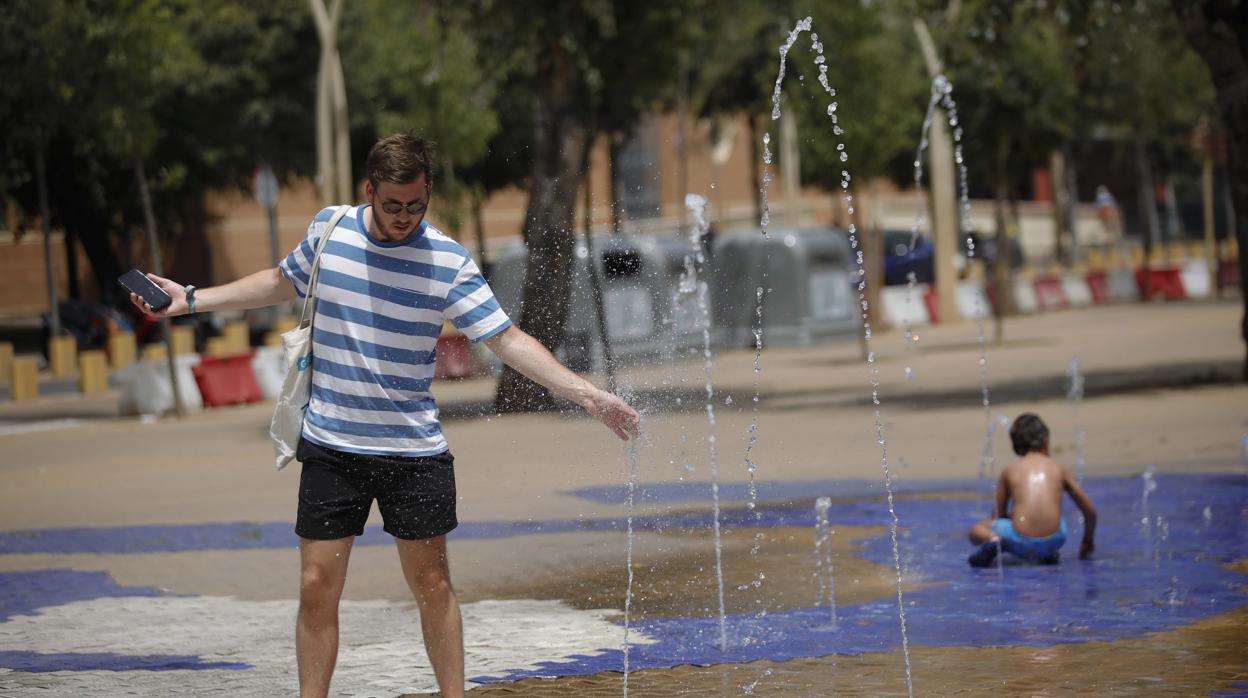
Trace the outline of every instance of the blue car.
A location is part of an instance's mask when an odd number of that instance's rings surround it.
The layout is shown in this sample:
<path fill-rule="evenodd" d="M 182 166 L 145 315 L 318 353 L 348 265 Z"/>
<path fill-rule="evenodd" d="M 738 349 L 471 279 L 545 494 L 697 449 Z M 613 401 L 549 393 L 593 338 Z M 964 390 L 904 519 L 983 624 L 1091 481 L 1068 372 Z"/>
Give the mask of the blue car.
<path fill-rule="evenodd" d="M 914 273 L 916 283 L 931 283 L 934 277 L 933 246 L 930 240 L 921 235 L 914 236 L 910 230 L 884 230 L 884 285 L 904 285 L 908 283 L 910 272 Z"/>

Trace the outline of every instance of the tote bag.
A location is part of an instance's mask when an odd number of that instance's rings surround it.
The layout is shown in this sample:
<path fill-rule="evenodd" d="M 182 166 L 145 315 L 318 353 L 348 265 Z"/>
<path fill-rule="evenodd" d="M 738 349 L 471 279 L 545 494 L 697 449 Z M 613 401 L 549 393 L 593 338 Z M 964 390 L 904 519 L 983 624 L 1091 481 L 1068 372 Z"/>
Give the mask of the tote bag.
<path fill-rule="evenodd" d="M 271 423 L 270 434 L 276 457 L 276 468 L 280 470 L 293 460 L 302 431 L 304 415 L 310 399 L 312 374 L 312 323 L 315 305 L 315 294 L 321 253 L 339 222 L 350 207 L 340 206 L 329 221 L 315 252 L 299 325 L 281 335 L 286 372 Z"/>

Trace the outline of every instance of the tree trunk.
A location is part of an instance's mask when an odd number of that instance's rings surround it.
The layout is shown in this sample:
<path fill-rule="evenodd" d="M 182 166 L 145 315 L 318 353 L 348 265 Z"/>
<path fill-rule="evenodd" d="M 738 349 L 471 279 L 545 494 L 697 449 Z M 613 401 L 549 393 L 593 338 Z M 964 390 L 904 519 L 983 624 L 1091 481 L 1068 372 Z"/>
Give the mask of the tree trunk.
<path fill-rule="evenodd" d="M 571 266 L 574 255 L 575 206 L 581 172 L 586 164 L 591 138 L 583 113 L 576 110 L 576 92 L 581 81 L 576 60 L 556 36 L 548 41 L 538 55 L 533 148 L 533 168 L 530 180 L 530 197 L 523 234 L 529 252 L 519 322 L 520 327 L 553 352 L 563 340 L 570 296 Z M 548 391 L 507 367 L 500 378 L 496 395 L 496 409 L 500 412 L 536 411 L 555 408 Z"/>
<path fill-rule="evenodd" d="M 1228 149 L 1228 168 L 1234 207 L 1238 213 L 1235 232 L 1238 243 L 1238 263 L 1244 312 L 1241 318 L 1241 336 L 1245 342 L 1244 380 L 1248 383 L 1248 216 L 1243 214 L 1248 211 L 1248 48 L 1241 39 L 1248 34 L 1248 3 L 1229 3 L 1212 0 L 1193 2 L 1185 0 L 1172 0 L 1189 43 L 1209 66 L 1216 91 L 1220 116 L 1227 135 Z"/>
<path fill-rule="evenodd" d="M 616 132 L 609 134 L 608 143 L 608 165 L 610 210 L 612 230 L 613 235 L 618 236 L 622 234 L 623 212 L 621 205 L 621 186 L 620 155 L 623 144 L 623 133 Z"/>
<path fill-rule="evenodd" d="M 45 270 L 45 279 L 47 287 L 50 337 L 59 337 L 62 332 L 59 311 L 59 302 L 51 252 L 51 216 L 48 198 L 47 173 L 45 155 L 45 143 L 41 140 L 36 151 L 36 178 L 43 235 Z"/>
<path fill-rule="evenodd" d="M 1144 249 L 1143 269 L 1149 270 L 1153 252 L 1160 235 L 1160 224 L 1156 209 L 1154 181 L 1143 135 L 1138 125 L 1134 129 L 1134 141 L 1137 170 L 1137 201 L 1140 211 Z M 1147 300 L 1150 296 L 1150 274 L 1144 273 L 1141 291 L 1142 300 Z"/>
<path fill-rule="evenodd" d="M 1004 318 L 1014 312 L 1012 291 L 1010 287 L 1013 247 L 1013 240 L 1010 234 L 1007 213 L 1009 194 L 1008 165 L 1010 153 L 1008 141 L 1003 137 L 998 140 L 993 164 L 994 192 L 994 211 L 996 230 L 996 253 L 991 272 L 994 301 L 992 309 L 994 320 L 994 338 L 998 345 L 1004 341 Z"/>

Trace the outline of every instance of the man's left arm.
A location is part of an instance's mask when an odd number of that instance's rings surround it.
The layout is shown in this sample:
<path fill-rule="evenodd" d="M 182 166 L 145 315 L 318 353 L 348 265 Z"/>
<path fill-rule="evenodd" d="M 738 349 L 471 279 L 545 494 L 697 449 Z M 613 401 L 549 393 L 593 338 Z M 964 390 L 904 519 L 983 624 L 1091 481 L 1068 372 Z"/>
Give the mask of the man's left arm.
<path fill-rule="evenodd" d="M 559 363 L 542 344 L 513 325 L 484 341 L 487 347 L 513 369 L 550 390 L 556 395 L 579 405 L 623 439 L 640 434 L 640 417 L 636 411 L 616 395 L 600 389 Z"/>

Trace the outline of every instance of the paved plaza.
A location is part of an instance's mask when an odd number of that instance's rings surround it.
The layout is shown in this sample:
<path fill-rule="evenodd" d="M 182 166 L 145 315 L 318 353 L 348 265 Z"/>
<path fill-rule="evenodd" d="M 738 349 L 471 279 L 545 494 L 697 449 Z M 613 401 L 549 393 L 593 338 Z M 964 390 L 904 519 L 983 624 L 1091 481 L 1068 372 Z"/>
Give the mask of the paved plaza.
<path fill-rule="evenodd" d="M 869 369 L 857 342 L 765 349 L 756 372 L 753 350 L 719 352 L 713 365 L 714 464 L 701 356 L 625 370 L 620 388 L 643 413 L 645 434 L 637 448 L 637 508 L 626 507 L 629 450 L 599 425 L 577 413 L 495 416 L 488 408 L 495 381 L 481 378 L 434 385 L 457 466 L 461 528 L 450 539 L 452 570 L 464 609 L 468 676 L 473 686 L 537 677 L 619 670 L 628 516 L 634 515 L 641 623 L 628 628 L 635 670 L 677 663 L 714 664 L 715 655 L 694 648 L 714 626 L 707 594 L 714 573 L 707 527 L 712 467 L 722 481 L 729 610 L 773 637 L 722 656 L 726 664 L 896 651 L 896 647 L 856 645 L 852 634 L 802 635 L 815 600 L 810 507 L 815 496 L 836 496 L 845 539 L 836 578 L 846 616 L 861 625 L 897 618 L 882 496 L 882 457 L 898 487 L 904 573 L 921 648 L 938 645 L 923 629 L 951 599 L 922 585 L 964 575 L 962 526 L 988 514 L 984 471 L 1009 457 L 1007 436 L 998 430 L 984 460 L 987 425 L 1027 410 L 1040 414 L 1052 428 L 1054 457 L 1073 467 L 1080 457 L 1093 494 L 1107 501 L 1102 566 L 1116 559 L 1173 601 L 1168 614 L 1129 632 L 1173 631 L 1248 607 L 1242 529 L 1248 492 L 1242 441 L 1248 433 L 1248 388 L 1243 383 L 1238 301 L 1090 307 L 1008 320 L 1003 343 L 988 342 L 982 367 L 977 323 L 921 328 L 911 344 L 899 330 L 878 334 L 872 345 L 886 450 L 877 442 Z M 52 396 L 27 404 L 0 403 L 0 695 L 290 695 L 295 687 L 293 636 L 299 564 L 293 525 L 298 467 L 275 473 L 266 434 L 271 403 L 154 420 L 119 417 L 114 394 L 99 398 Z M 418 616 L 376 512 L 355 547 L 342 610 L 342 647 L 333 695 L 383 696 L 430 692 L 435 684 L 420 644 Z M 1150 529 L 1139 535 L 1140 475 L 1152 469 L 1160 486 Z M 1236 527 L 1165 555 L 1192 529 L 1224 521 Z M 1088 632 L 1109 641 L 1136 636 L 1106 620 Z M 1082 642 L 1076 608 L 1054 643 Z M 1068 399 L 1068 371 L 1077 358 L 1084 398 Z M 1196 603 L 1192 587 L 1217 580 L 1206 602 Z M 1198 565 L 1212 555 L 1231 555 L 1214 573 Z M 758 467 L 753 488 L 745 465 L 750 434 L 758 436 L 747 457 Z M 998 645 L 1028 644 L 1002 630 Z M 644 579 L 665 569 L 671 583 Z"/>

